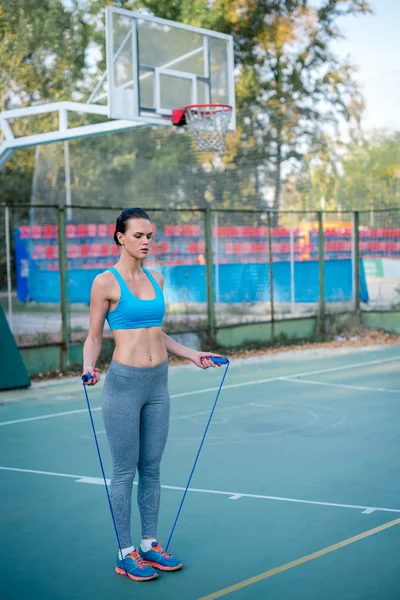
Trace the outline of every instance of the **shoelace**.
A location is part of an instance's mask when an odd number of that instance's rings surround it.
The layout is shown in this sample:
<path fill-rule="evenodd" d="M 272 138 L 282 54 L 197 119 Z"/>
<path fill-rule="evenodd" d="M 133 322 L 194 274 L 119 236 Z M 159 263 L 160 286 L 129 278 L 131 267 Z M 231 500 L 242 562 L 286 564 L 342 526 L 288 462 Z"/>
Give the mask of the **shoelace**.
<path fill-rule="evenodd" d="M 146 567 L 148 565 L 147 564 L 141 557 L 137 551 L 136 552 L 132 552 L 127 555 L 128 556 L 136 563 L 139 569 L 142 569 Z"/>
<path fill-rule="evenodd" d="M 162 548 L 159 543 L 157 546 L 153 548 L 154 550 L 158 552 L 165 558 L 170 558 L 172 555 L 162 549 Z"/>

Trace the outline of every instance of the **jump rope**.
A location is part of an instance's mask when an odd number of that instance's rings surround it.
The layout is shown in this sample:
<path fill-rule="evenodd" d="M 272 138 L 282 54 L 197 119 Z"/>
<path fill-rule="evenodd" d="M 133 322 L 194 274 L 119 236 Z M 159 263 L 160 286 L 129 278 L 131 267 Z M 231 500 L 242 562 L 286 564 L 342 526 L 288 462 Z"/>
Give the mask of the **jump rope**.
<path fill-rule="evenodd" d="M 167 551 L 177 524 L 189 486 L 195 470 L 201 450 L 203 446 L 220 394 L 229 366 L 229 360 L 224 357 L 206 357 L 216 364 L 227 365 L 221 381 L 208 421 L 189 477 L 178 510 L 166 547 Z M 125 572 L 127 572 L 126 568 L 114 515 L 108 487 L 101 455 L 94 423 L 90 404 L 86 385 L 93 377 L 89 374 L 82 375 L 82 381 L 87 405 L 93 432 L 95 442 L 101 469 L 107 497 L 121 558 L 123 563 Z"/>

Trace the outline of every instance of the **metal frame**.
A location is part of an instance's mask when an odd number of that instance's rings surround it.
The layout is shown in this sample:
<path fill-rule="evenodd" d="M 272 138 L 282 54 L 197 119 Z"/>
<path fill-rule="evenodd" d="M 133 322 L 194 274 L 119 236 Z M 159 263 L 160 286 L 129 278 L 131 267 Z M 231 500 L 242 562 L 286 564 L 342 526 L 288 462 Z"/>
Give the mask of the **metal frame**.
<path fill-rule="evenodd" d="M 68 121 L 68 113 L 73 112 L 108 116 L 108 108 L 104 106 L 72 102 L 59 102 L 11 110 L 0 113 L 0 127 L 5 139 L 0 145 L 0 168 L 5 165 L 15 151 L 20 148 L 97 135 L 130 129 L 141 126 L 145 123 L 128 120 L 115 120 L 97 124 L 74 127 L 70 127 Z M 14 136 L 10 123 L 12 121 L 31 116 L 50 114 L 57 112 L 59 116 L 58 130 L 45 133 L 36 133 L 32 135 L 18 137 Z"/>
<path fill-rule="evenodd" d="M 123 9 L 106 7 L 106 28 L 112 38 L 113 13 L 135 19 L 115 57 L 112 56 L 112 45 L 107 46 L 107 70 L 100 79 L 87 103 L 71 102 L 50 103 L 0 112 L 0 130 L 4 138 L 0 146 L 0 168 L 4 167 L 15 151 L 20 148 L 110 133 L 148 125 L 172 125 L 171 121 L 165 118 L 171 116 L 172 110 L 161 108 L 159 78 L 163 74 L 192 80 L 192 103 L 197 104 L 197 85 L 200 80 L 206 83 L 207 104 L 212 102 L 212 90 L 210 94 L 210 58 L 209 39 L 213 37 L 227 41 L 227 60 L 228 68 L 232 76 L 228 78 L 228 88 L 229 104 L 233 107 L 230 129 L 236 128 L 233 71 L 233 38 L 229 35 L 200 28 Z M 156 109 L 162 114 L 143 109 L 141 116 L 135 116 L 134 120 L 120 119 L 111 120 L 96 124 L 76 127 L 70 127 L 68 121 L 68 112 L 74 112 L 97 115 L 102 115 L 107 118 L 112 107 L 112 97 L 109 106 L 94 104 L 108 97 L 98 93 L 103 83 L 108 79 L 109 89 L 114 86 L 114 62 L 125 46 L 130 37 L 132 41 L 132 80 L 121 87 L 127 87 L 148 76 L 150 72 L 154 73 L 155 79 L 154 88 Z M 147 21 L 203 35 L 203 46 L 191 51 L 186 55 L 172 60 L 158 68 L 150 69 L 147 73 L 139 74 L 141 70 L 138 63 L 138 20 Z M 23 118 L 48 114 L 58 112 L 58 128 L 54 131 L 17 137 L 13 133 L 12 122 Z M 189 73 L 177 71 L 169 68 L 189 55 L 203 51 L 206 76 L 202 77 Z M 133 112 L 139 113 L 140 108 L 140 85 L 134 85 L 135 97 Z"/>
<path fill-rule="evenodd" d="M 134 105 L 134 119 L 150 124 L 171 124 L 169 120 L 162 118 L 171 116 L 172 111 L 162 108 L 160 100 L 159 74 L 166 74 L 189 78 L 189 76 L 195 77 L 196 97 L 197 95 L 197 82 L 202 81 L 208 84 L 206 103 L 212 103 L 212 94 L 210 76 L 210 57 L 209 38 L 215 38 L 227 41 L 227 64 L 228 72 L 232 74 L 228 79 L 228 104 L 232 106 L 232 115 L 229 127 L 230 131 L 236 128 L 234 77 L 234 60 L 233 37 L 227 34 L 201 28 L 124 9 L 108 6 L 106 10 L 106 30 L 109 41 L 107 45 L 107 68 L 89 101 L 94 102 L 104 99 L 107 94 L 96 95 L 102 83 L 108 78 L 109 86 L 108 97 L 109 115 L 114 114 L 115 104 L 111 89 L 115 89 L 114 72 L 115 61 L 131 35 L 132 37 L 132 48 L 133 80 L 123 84 L 120 88 L 130 87 L 133 82 L 135 100 Z M 139 75 L 140 70 L 138 52 L 138 21 L 144 21 L 203 35 L 203 47 L 191 51 L 182 57 L 176 58 L 159 67 L 149 67 L 147 73 Z M 206 75 L 201 77 L 191 73 L 167 70 L 178 62 L 197 52 L 203 52 Z M 132 28 L 123 41 L 115 56 L 113 56 L 113 14 L 134 19 Z M 155 75 L 154 90 L 154 104 L 156 113 L 141 107 L 140 102 L 140 88 L 139 81 L 148 76 L 152 71 Z M 197 102 L 192 93 L 192 105 Z"/>

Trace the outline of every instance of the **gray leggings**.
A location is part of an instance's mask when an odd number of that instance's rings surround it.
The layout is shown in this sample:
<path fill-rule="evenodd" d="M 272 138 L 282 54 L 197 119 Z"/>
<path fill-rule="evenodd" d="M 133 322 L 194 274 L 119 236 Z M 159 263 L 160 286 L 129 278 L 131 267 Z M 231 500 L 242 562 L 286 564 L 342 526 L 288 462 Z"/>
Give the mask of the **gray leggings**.
<path fill-rule="evenodd" d="M 131 504 L 133 483 L 137 467 L 139 475 L 138 493 L 137 497 L 141 520 L 142 537 L 156 538 L 156 534 L 160 501 L 160 464 L 168 433 L 170 399 L 168 389 L 168 360 L 154 367 L 142 368 L 123 365 L 112 360 L 103 386 L 102 410 L 105 428 L 111 452 L 113 469 L 110 487 L 110 495 L 121 547 L 125 548 L 132 545 L 131 532 Z"/>

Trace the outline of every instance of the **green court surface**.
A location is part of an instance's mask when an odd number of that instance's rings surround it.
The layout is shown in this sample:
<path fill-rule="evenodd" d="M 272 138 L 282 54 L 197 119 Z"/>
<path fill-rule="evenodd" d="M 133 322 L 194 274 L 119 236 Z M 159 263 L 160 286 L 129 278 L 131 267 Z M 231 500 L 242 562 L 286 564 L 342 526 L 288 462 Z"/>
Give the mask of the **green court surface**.
<path fill-rule="evenodd" d="M 228 597 L 234 600 L 337 600 L 398 599 L 400 595 L 400 517 L 399 434 L 400 410 L 399 346 L 364 349 L 310 350 L 232 362 L 170 548 L 185 564 L 183 571 L 163 574 L 155 581 L 136 583 L 114 573 L 116 543 L 82 387 L 78 379 L 34 384 L 30 389 L 0 393 L 0 506 L 2 557 L 0 568 L 0 600 L 62 600 L 107 599 L 195 600 Z M 158 538 L 167 541 L 224 369 L 202 370 L 190 366 L 170 368 L 171 417 L 169 438 L 162 465 L 162 499 Z M 101 385 L 88 389 L 107 475 L 111 474 L 111 463 L 100 410 Z M 140 541 L 138 511 L 133 499 L 134 544 Z"/>

